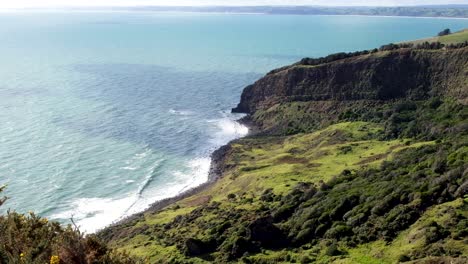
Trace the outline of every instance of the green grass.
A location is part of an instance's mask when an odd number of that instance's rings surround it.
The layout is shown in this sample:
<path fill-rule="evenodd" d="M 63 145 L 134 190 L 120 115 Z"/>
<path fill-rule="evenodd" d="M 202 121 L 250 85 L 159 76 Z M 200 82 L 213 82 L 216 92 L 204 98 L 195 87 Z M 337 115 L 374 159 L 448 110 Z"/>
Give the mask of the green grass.
<path fill-rule="evenodd" d="M 427 42 L 433 43 L 431 42 L 440 42 L 447 45 L 450 44 L 455 44 L 462 43 L 466 41 L 468 41 L 468 29 L 466 29 L 444 36 L 438 37 L 434 37 L 423 39 L 407 42 L 410 43 L 418 44 L 422 43 Z"/>
<path fill-rule="evenodd" d="M 145 215 L 145 219 L 144 223 L 150 225 L 160 224 L 164 224 L 169 222 L 173 220 L 176 216 L 183 214 L 186 214 L 192 211 L 196 207 L 189 207 L 191 206 L 183 207 L 182 207 L 175 209 L 177 207 L 171 206 L 173 207 L 164 208 L 166 209 L 162 210 L 156 214 L 149 214 Z"/>
<path fill-rule="evenodd" d="M 466 41 L 468 41 L 468 29 L 466 29 L 455 33 L 440 37 L 438 37 L 438 41 L 444 44 L 453 44 L 462 43 Z"/>

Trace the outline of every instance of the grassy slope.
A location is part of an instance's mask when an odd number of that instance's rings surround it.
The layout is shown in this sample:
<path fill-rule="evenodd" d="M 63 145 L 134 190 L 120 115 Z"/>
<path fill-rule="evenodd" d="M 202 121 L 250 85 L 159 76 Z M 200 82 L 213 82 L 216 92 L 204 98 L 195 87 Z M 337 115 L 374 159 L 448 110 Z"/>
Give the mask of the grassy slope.
<path fill-rule="evenodd" d="M 409 42 L 412 43 L 417 44 L 425 42 L 440 42 L 443 44 L 455 44 L 462 43 L 466 41 L 468 41 L 468 29 L 464 29 L 464 30 L 457 32 L 444 36 L 439 37 L 435 37 L 424 39 Z"/>
<path fill-rule="evenodd" d="M 157 239 L 151 238 L 153 234 L 138 233 L 138 228 L 144 226 L 162 225 L 168 223 L 179 215 L 188 213 L 201 204 L 211 201 L 218 201 L 229 210 L 236 209 L 242 209 L 250 211 L 254 214 L 256 208 L 260 207 L 262 203 L 259 198 L 265 190 L 271 188 L 275 194 L 285 194 L 298 182 L 308 182 L 317 183 L 330 180 L 334 176 L 346 169 L 353 169 L 376 166 L 386 159 L 390 159 L 394 153 L 405 148 L 421 146 L 423 144 L 432 144 L 432 142 L 424 142 L 412 143 L 406 140 L 398 140 L 384 141 L 376 140 L 375 136 L 382 132 L 382 127 L 376 124 L 363 122 L 346 122 L 330 126 L 314 133 L 277 138 L 243 139 L 234 144 L 229 160 L 235 167 L 227 172 L 222 179 L 207 190 L 179 202 L 155 214 L 146 214 L 144 218 L 130 226 L 127 232 L 136 236 L 115 241 L 112 244 L 140 256 L 150 256 L 151 261 L 164 261 L 171 258 L 180 259 L 184 258 L 174 246 L 165 246 L 160 244 Z M 203 231 L 193 226 L 193 230 L 167 230 L 166 236 L 172 232 L 186 232 L 186 235 L 203 238 Z M 267 251 L 258 255 L 258 259 L 273 260 L 285 252 Z M 307 250 L 290 253 L 292 258 L 299 261 L 302 255 L 307 254 Z M 203 215 L 204 220 L 211 218 L 216 218 L 216 215 Z M 230 199 L 226 196 L 231 193 L 235 194 L 237 199 Z M 356 258 L 358 251 L 350 256 Z"/>
<path fill-rule="evenodd" d="M 444 44 L 454 44 L 461 43 L 467 41 L 468 41 L 468 31 L 466 28 L 465 30 L 451 34 L 446 36 L 438 37 L 438 41 Z"/>

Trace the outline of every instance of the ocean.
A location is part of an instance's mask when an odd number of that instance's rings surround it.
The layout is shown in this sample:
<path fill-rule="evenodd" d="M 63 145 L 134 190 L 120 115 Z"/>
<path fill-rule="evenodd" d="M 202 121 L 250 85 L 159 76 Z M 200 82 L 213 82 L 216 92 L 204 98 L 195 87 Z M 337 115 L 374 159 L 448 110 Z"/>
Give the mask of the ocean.
<path fill-rule="evenodd" d="M 121 218 L 143 210 L 155 201 L 172 196 L 205 182 L 210 168 L 210 153 L 231 140 L 247 135 L 248 129 L 235 121 L 242 116 L 231 114 L 229 110 L 238 103 L 243 88 L 274 68 L 295 62 L 304 57 L 317 57 L 336 52 L 369 49 L 388 43 L 434 36 L 445 27 L 455 31 L 468 27 L 468 19 L 342 16 L 318 16 L 133 12 L 61 12 L 0 12 L 0 184 L 7 184 L 5 194 L 10 198 L 0 209 L 3 214 L 10 208 L 22 212 L 32 211 L 67 224 L 72 216 L 83 231 L 93 232 Z"/>

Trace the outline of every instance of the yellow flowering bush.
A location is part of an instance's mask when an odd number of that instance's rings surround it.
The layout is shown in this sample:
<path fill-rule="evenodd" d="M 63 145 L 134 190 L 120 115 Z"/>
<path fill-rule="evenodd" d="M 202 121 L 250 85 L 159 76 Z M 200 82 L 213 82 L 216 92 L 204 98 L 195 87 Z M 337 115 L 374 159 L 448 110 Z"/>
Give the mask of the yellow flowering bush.
<path fill-rule="evenodd" d="M 50 264 L 58 264 L 60 263 L 60 259 L 59 256 L 55 255 L 52 255 L 50 259 Z"/>
<path fill-rule="evenodd" d="M 119 253 L 109 248 L 94 235 L 90 235 L 86 236 L 77 229 L 71 226 L 63 227 L 58 223 L 38 216 L 32 212 L 24 214 L 9 211 L 4 215 L 0 215 L 0 263 L 44 263 L 57 264 L 64 263 L 68 264 L 89 263 L 107 263 L 130 264 L 143 263 L 125 254 Z M 0 196 L 0 206 L 7 199 Z M 5 187 L 0 187 L 0 194 Z"/>

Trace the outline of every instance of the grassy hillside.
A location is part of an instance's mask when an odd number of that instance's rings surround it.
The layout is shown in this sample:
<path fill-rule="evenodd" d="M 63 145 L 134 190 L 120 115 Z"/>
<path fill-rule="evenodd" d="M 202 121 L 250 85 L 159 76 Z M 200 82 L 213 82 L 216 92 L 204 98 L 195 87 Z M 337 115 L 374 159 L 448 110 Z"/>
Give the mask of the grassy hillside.
<path fill-rule="evenodd" d="M 464 190 L 462 186 L 468 176 L 464 170 L 468 161 L 468 147 L 465 133 L 457 132 L 449 137 L 439 134 L 431 138 L 422 136 L 426 131 L 416 132 L 410 137 L 403 133 L 408 126 L 408 122 L 402 122 L 397 136 L 391 139 L 384 136 L 390 124 L 379 122 L 348 121 L 344 120 L 311 133 L 304 133 L 287 136 L 266 136 L 246 138 L 232 143 L 223 163 L 226 168 L 221 179 L 207 189 L 155 213 L 147 213 L 142 217 L 106 230 L 100 234 L 114 247 L 124 249 L 138 256 L 150 258 L 151 262 L 174 263 L 234 262 L 241 260 L 246 263 L 310 262 L 323 263 L 387 263 L 447 255 L 457 261 L 463 261 L 468 254 L 466 235 L 468 231 L 467 200 L 463 199 Z M 427 101 L 405 109 L 401 105 L 393 107 L 410 122 L 417 120 L 422 124 L 444 122 L 452 127 L 466 125 L 467 109 L 451 101 L 441 102 Z"/>
<path fill-rule="evenodd" d="M 465 30 L 444 36 L 436 38 L 438 39 L 436 40 L 444 44 L 455 44 L 462 43 L 468 41 L 468 29 L 465 29 Z"/>

